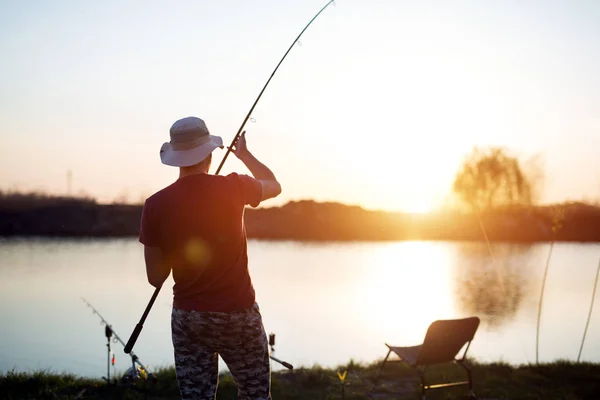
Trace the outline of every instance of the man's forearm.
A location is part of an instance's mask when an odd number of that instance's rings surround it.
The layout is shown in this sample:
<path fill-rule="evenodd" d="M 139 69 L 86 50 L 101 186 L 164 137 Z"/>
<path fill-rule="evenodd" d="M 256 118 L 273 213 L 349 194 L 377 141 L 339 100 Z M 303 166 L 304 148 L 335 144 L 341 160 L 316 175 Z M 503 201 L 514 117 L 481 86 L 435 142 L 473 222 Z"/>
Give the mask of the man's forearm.
<path fill-rule="evenodd" d="M 262 163 L 248 151 L 242 156 L 238 158 L 243 162 L 255 178 L 261 180 L 267 180 L 276 181 L 276 177 L 270 169 Z"/>
<path fill-rule="evenodd" d="M 155 287 L 161 286 L 168 277 L 171 271 L 171 268 L 164 258 L 162 251 L 159 247 L 154 247 L 144 246 L 144 254 L 146 266 L 147 277 L 150 284 Z"/>

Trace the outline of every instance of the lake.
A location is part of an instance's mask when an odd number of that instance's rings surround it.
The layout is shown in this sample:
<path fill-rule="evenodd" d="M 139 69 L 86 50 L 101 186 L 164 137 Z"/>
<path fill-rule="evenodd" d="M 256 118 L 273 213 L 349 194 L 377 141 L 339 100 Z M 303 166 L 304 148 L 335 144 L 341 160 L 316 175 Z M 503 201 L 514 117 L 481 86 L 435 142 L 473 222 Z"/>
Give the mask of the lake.
<path fill-rule="evenodd" d="M 500 361 L 516 364 L 536 362 L 536 322 L 541 285 L 550 244 L 522 245 L 492 244 L 492 258 L 484 243 L 438 242 L 373 242 L 329 243 L 275 242 L 250 240 L 248 246 L 251 274 L 267 332 L 276 332 L 275 355 L 297 367 L 319 365 L 333 367 L 350 361 L 369 362 L 385 357 L 387 349 L 384 343 L 401 346 L 420 344 L 430 323 L 437 319 L 479 316 L 482 321 L 468 354 L 481 362 Z M 141 245 L 135 238 L 76 240 L 54 239 L 0 239 L 0 371 L 27 371 L 43 369 L 99 378 L 106 374 L 106 339 L 101 320 L 80 298 L 88 300 L 112 326 L 116 333 L 126 342 L 155 290 L 147 283 Z M 545 362 L 560 359 L 576 360 L 589 310 L 596 270 L 600 256 L 600 244 L 557 243 L 554 248 L 546 285 L 540 335 L 539 360 Z M 173 282 L 169 277 L 150 313 L 133 352 L 150 368 L 173 365 L 173 350 L 170 335 L 170 318 Z M 600 298 L 596 300 L 581 360 L 600 363 Z M 113 343 L 117 370 L 122 372 L 131 365 L 120 344 Z M 273 364 L 274 371 L 282 368 Z"/>

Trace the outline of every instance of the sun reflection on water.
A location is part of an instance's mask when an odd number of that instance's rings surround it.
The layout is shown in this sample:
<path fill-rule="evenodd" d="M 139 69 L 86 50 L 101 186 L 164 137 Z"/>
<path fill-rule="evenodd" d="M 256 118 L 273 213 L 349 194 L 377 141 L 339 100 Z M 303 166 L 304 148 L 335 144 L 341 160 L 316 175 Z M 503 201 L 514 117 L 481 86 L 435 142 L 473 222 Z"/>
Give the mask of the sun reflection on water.
<path fill-rule="evenodd" d="M 442 247 L 434 247 L 424 242 L 409 242 L 395 243 L 380 247 L 373 255 L 374 272 L 365 276 L 364 287 L 364 295 L 360 317 L 367 323 L 378 328 L 381 336 L 393 343 L 400 341 L 405 344 L 412 343 L 418 344 L 423 338 L 428 326 L 436 319 L 451 318 L 454 314 L 454 300 L 448 283 L 449 271 L 446 265 L 447 249 Z"/>

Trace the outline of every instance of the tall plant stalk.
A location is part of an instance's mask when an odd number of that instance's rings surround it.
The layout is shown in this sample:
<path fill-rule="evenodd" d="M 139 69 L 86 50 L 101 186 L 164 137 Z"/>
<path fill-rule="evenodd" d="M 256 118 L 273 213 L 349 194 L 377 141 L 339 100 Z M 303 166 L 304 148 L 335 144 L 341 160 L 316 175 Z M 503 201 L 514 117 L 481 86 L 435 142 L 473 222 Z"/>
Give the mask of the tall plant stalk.
<path fill-rule="evenodd" d="M 506 291 L 504 283 L 504 279 L 500 273 L 498 265 L 496 264 L 494 255 L 492 249 L 490 240 L 488 236 L 487 231 L 484 225 L 479 209 L 475 206 L 475 210 L 478 220 L 479 224 L 485 240 L 488 252 L 497 277 L 498 282 L 503 293 L 506 297 Z"/>
<path fill-rule="evenodd" d="M 587 320 L 583 335 L 583 336 L 577 360 L 577 362 L 579 362 L 584 344 L 592 313 L 597 286 L 598 280 L 600 273 L 600 261 L 599 259 L 598 266 L 595 281 L 593 289 L 591 302 Z"/>
<path fill-rule="evenodd" d="M 541 291 L 539 304 L 538 309 L 537 321 L 536 332 L 536 364 L 540 363 L 539 362 L 539 338 L 540 324 L 542 308 L 544 292 L 547 276 L 549 268 L 550 261 L 554 245 L 554 239 L 551 244 L 547 259 L 545 270 L 543 278 Z"/>
<path fill-rule="evenodd" d="M 536 329 L 536 364 L 540 363 L 539 362 L 539 337 L 541 316 L 543 303 L 544 291 L 548 273 L 550 261 L 555 242 L 557 238 L 557 234 L 562 227 L 562 223 L 565 218 L 565 209 L 561 207 L 554 208 L 552 232 L 552 239 L 545 268 L 542 284 L 538 309 Z"/>

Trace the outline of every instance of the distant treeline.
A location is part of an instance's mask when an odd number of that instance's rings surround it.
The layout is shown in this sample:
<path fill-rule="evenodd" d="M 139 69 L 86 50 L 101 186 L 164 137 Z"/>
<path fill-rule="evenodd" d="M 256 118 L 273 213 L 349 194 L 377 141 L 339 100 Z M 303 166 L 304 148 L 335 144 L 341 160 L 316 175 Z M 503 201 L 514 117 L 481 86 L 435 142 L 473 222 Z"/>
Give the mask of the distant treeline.
<path fill-rule="evenodd" d="M 447 212 L 423 215 L 372 211 L 356 206 L 350 206 L 337 203 L 321 203 L 305 200 L 290 202 L 280 207 L 247 209 L 245 215 L 247 234 L 250 238 L 281 240 L 334 241 L 429 240 L 484 240 L 479 218 L 471 213 Z M 0 236 L 118 237 L 138 236 L 142 205 L 98 204 L 94 199 L 58 197 L 30 194 L 0 193 Z M 564 241 L 600 242 L 600 206 L 581 203 L 569 203 L 551 206 L 503 209 L 481 214 L 481 220 L 491 241 L 532 242 L 557 240 Z"/>

